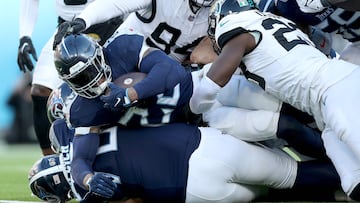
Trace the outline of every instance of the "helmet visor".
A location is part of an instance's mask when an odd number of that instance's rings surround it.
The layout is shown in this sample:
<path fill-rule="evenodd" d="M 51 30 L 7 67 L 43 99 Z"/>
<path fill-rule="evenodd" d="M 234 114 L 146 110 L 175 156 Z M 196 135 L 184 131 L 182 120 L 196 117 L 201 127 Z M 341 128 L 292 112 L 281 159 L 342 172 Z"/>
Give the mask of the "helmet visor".
<path fill-rule="evenodd" d="M 89 65 L 80 72 L 67 80 L 71 85 L 71 86 L 75 88 L 75 89 L 84 87 L 88 85 L 93 83 L 94 79 L 97 79 L 98 76 L 100 71 L 98 67 L 96 65 L 90 64 L 92 65 Z"/>
<path fill-rule="evenodd" d="M 103 93 L 103 88 L 98 88 L 102 83 L 110 78 L 111 74 L 110 68 L 105 63 L 104 57 L 101 49 L 99 48 L 94 56 L 85 63 L 81 61 L 76 64 L 72 67 L 74 71 L 68 75 L 68 77 L 61 78 L 66 81 L 72 89 L 80 95 L 89 98 L 93 98 L 98 96 Z"/>

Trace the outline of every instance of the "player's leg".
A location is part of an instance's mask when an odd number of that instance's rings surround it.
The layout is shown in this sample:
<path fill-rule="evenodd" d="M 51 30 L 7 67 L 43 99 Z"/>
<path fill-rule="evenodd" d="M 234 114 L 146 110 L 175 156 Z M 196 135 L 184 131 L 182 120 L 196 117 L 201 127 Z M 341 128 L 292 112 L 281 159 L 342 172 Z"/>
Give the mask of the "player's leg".
<path fill-rule="evenodd" d="M 289 145 L 300 153 L 304 155 L 316 158 L 322 158 L 327 159 L 319 131 L 313 129 L 296 119 L 291 115 L 288 112 L 284 113 L 262 110 L 251 110 L 235 107 L 218 105 L 207 112 L 203 113 L 203 120 L 208 123 L 209 126 L 219 129 L 224 133 L 229 134 L 239 139 L 251 142 L 258 141 L 263 141 L 271 139 L 280 138 L 286 141 Z"/>
<path fill-rule="evenodd" d="M 283 153 L 278 154 L 264 147 L 251 144 L 245 142 L 226 134 L 222 134 L 219 130 L 212 128 L 201 128 L 201 143 L 197 150 L 191 155 L 189 165 L 188 189 L 194 195 L 208 199 L 224 199 L 226 196 L 240 198 L 237 200 L 233 199 L 228 202 L 243 201 L 249 201 L 260 194 L 258 190 L 251 191 L 251 196 L 247 191 L 243 194 L 232 194 L 235 189 L 233 184 L 246 185 L 261 185 L 276 188 L 291 188 L 296 180 L 297 162 Z"/>
<path fill-rule="evenodd" d="M 217 98 L 218 101 L 225 106 L 231 106 L 238 107 L 246 109 L 255 110 L 253 109 L 260 110 L 267 110 L 275 112 L 279 112 L 283 103 L 278 99 L 271 95 L 267 93 L 256 84 L 247 80 L 243 75 L 236 74 L 231 77 L 229 82 L 219 91 Z"/>
<path fill-rule="evenodd" d="M 295 118 L 295 117 L 286 113 L 281 113 L 279 119 L 277 128 L 276 137 L 284 139 L 287 143 L 287 144 L 298 152 L 304 155 L 315 158 L 322 159 L 329 159 L 326 155 L 325 149 L 321 138 L 321 134 L 319 130 L 311 128 Z"/>
<path fill-rule="evenodd" d="M 43 48 L 33 73 L 33 79 L 32 84 L 31 93 L 33 104 L 33 118 L 35 133 L 42 151 L 43 155 L 53 154 L 54 153 L 51 149 L 51 144 L 48 135 L 50 123 L 47 117 L 47 109 L 46 104 L 49 96 L 52 90 L 53 89 L 60 85 L 62 81 L 59 78 L 56 70 L 54 65 L 53 54 L 52 46 L 53 38 L 51 37 Z"/>
<path fill-rule="evenodd" d="M 328 128 L 323 131 L 322 136 L 327 153 L 334 165 L 341 179 L 341 184 L 344 191 L 346 193 L 350 196 L 359 195 L 359 191 L 353 189 L 360 183 L 360 159 L 357 158 L 346 144 L 339 139 L 334 132 Z M 357 200 L 359 200 L 359 196 L 357 196 Z"/>
<path fill-rule="evenodd" d="M 276 138 L 276 134 L 278 123 L 279 117 L 279 113 L 270 111 L 262 110 L 250 110 L 237 107 L 225 106 L 221 106 L 212 109 L 207 112 L 203 113 L 203 120 L 208 123 L 209 126 L 216 128 L 220 130 L 224 133 L 229 134 L 241 140 L 253 142 L 257 141 L 261 141 Z"/>
<path fill-rule="evenodd" d="M 342 59 L 346 61 L 348 61 L 355 64 L 360 65 L 360 56 L 359 58 L 360 52 L 360 42 L 353 42 L 355 43 L 350 43 L 344 48 L 340 54 L 340 59 Z"/>
<path fill-rule="evenodd" d="M 205 183 L 205 185 L 203 181 L 194 181 L 188 182 L 187 186 L 186 199 L 185 203 L 198 203 L 221 202 L 250 202 L 255 199 L 263 196 L 267 195 L 268 188 L 263 186 L 251 185 L 241 184 L 228 182 L 230 183 L 219 182 L 215 180 Z M 202 171 L 198 171 L 190 175 L 192 176 L 196 176 Z M 204 187 L 207 192 L 201 191 Z"/>
<path fill-rule="evenodd" d="M 360 160 L 360 122 L 359 118 L 360 112 L 360 108 L 356 101 L 360 101 L 360 91 L 357 91 L 356 87 L 360 87 L 360 66 L 347 77 L 338 82 L 330 87 L 324 94 L 321 101 L 322 103 L 321 110 L 322 108 L 322 115 L 327 128 L 329 128 L 336 133 L 337 137 L 346 144 L 350 147 L 356 157 Z"/>

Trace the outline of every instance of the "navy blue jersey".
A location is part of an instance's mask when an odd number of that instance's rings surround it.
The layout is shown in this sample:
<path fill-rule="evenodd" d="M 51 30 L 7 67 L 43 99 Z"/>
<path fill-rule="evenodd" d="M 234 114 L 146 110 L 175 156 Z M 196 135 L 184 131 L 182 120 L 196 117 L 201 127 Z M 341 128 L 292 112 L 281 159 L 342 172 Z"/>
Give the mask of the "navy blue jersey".
<path fill-rule="evenodd" d="M 360 28 L 359 30 L 360 22 L 360 12 L 350 11 L 345 10 L 341 8 L 331 7 L 327 8 L 320 12 L 316 13 L 305 13 L 301 11 L 296 1 L 294 0 L 290 0 L 288 1 L 277 1 L 276 8 L 276 12 L 285 17 L 293 21 L 315 26 L 325 32 L 330 33 L 334 33 L 342 35 L 343 38 L 348 40 L 351 42 L 355 42 L 360 40 Z"/>
<path fill-rule="evenodd" d="M 95 160 L 92 166 L 94 171 L 110 173 L 114 175 L 121 182 L 114 198 L 118 200 L 124 197 L 140 197 L 149 202 L 185 202 L 189 160 L 191 155 L 199 145 L 201 137 L 200 132 L 197 126 L 181 123 L 175 123 L 156 127 L 147 127 L 132 129 L 115 127 L 107 129 L 104 133 L 96 136 L 99 143 Z M 54 130 L 61 145 L 69 146 L 68 140 L 72 138 L 73 131 L 69 131 L 63 122 L 57 122 Z M 79 145 L 77 150 L 89 150 L 87 145 L 81 146 Z"/>
<path fill-rule="evenodd" d="M 139 98 L 139 105 L 128 109 L 125 113 L 113 112 L 103 108 L 104 103 L 98 98 L 92 99 L 88 99 L 78 96 L 68 103 L 71 104 L 69 111 L 69 118 L 70 122 L 73 127 L 85 127 L 98 125 L 119 123 L 123 125 L 132 127 L 156 125 L 166 123 L 178 122 L 182 121 L 184 110 L 187 106 L 193 90 L 193 85 L 191 75 L 183 66 L 169 57 L 163 52 L 159 50 L 153 51 L 141 58 L 141 52 L 144 38 L 140 35 L 132 34 L 124 34 L 112 39 L 108 45 L 103 49 L 107 64 L 111 67 L 113 80 L 126 73 L 140 71 L 148 74 L 146 78 L 134 86 Z"/>

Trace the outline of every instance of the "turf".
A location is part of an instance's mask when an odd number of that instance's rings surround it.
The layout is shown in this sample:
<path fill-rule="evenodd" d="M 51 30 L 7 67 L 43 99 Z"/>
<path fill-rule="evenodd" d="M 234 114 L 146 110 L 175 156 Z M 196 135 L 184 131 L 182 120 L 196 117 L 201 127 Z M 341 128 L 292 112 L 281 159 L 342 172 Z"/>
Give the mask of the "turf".
<path fill-rule="evenodd" d="M 41 202 L 37 197 L 32 195 L 30 189 L 28 185 L 28 172 L 31 167 L 42 155 L 38 145 L 34 144 L 24 145 L 5 145 L 0 143 L 0 203 L 7 202 L 2 200 L 10 200 L 38 202 Z M 287 201 L 287 203 L 296 203 L 293 201 Z M 77 203 L 73 200 L 68 203 Z M 320 201 L 316 203 L 324 203 L 324 201 Z M 269 201 L 258 201 L 264 203 Z M 303 202 L 302 200 L 297 202 Z"/>
<path fill-rule="evenodd" d="M 0 182 L 1 183 L 0 198 L 2 200 L 7 200 L 38 201 L 37 197 L 32 196 L 30 190 L 28 186 L 28 172 L 31 167 L 35 161 L 41 157 L 41 153 L 39 147 L 36 145 L 0 145 L 0 161 L 1 165 L 0 170 L 1 177 Z"/>

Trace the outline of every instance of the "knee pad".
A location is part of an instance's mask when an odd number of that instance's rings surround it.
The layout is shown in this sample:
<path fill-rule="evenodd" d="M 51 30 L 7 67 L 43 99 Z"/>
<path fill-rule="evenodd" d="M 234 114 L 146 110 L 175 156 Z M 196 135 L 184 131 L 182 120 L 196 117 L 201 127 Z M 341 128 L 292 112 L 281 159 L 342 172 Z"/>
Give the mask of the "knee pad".
<path fill-rule="evenodd" d="M 280 113 L 262 110 L 250 110 L 233 107 L 222 106 L 210 111 L 203 114 L 204 121 L 208 123 L 210 127 L 213 127 L 218 129 L 225 133 L 229 134 L 238 138 L 242 140 L 249 141 L 261 141 L 276 138 L 276 133 L 278 124 L 279 114 Z"/>

